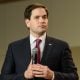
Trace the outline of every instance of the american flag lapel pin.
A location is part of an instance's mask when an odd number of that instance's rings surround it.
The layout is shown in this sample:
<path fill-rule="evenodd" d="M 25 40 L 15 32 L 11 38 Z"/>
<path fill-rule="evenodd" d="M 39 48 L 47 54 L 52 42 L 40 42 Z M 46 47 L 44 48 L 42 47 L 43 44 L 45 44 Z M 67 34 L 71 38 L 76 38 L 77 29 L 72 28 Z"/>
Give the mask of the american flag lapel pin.
<path fill-rule="evenodd" d="M 51 46 L 53 44 L 50 43 L 47 45 Z"/>

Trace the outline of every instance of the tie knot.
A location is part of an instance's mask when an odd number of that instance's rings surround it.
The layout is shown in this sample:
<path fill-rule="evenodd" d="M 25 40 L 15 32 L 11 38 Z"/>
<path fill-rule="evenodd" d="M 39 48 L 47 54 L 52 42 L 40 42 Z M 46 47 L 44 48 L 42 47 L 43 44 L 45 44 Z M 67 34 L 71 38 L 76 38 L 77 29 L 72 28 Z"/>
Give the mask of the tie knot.
<path fill-rule="evenodd" d="M 37 48 L 42 40 L 40 39 L 36 39 L 36 46 Z"/>

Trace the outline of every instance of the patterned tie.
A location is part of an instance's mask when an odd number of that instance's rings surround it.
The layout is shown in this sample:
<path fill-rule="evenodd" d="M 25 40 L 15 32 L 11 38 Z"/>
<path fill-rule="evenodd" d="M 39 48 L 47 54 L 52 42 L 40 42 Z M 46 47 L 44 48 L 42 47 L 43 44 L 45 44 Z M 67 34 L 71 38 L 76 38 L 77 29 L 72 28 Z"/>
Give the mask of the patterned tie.
<path fill-rule="evenodd" d="M 40 47 L 41 39 L 36 39 L 36 47 L 38 51 L 37 52 L 37 63 L 40 63 L 41 59 L 40 61 L 41 57 L 40 52 Z"/>

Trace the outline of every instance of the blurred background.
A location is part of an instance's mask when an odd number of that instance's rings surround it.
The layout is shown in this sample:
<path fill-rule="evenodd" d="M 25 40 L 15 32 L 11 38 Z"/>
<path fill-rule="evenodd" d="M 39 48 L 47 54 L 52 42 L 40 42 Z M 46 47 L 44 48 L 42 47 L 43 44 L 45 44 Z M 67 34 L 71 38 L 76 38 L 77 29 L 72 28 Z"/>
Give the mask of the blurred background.
<path fill-rule="evenodd" d="M 72 55 L 75 63 L 77 67 L 79 76 L 80 76 L 80 65 L 79 61 L 80 63 L 79 57 L 80 59 L 80 34 L 79 36 L 80 32 L 80 0 L 0 0 L 0 73 L 1 71 L 1 67 L 2 67 L 6 52 L 9 42 L 10 43 L 16 40 L 18 40 L 27 36 L 28 35 L 28 31 L 25 25 L 24 20 L 24 11 L 26 6 L 32 3 L 41 3 L 48 7 L 49 13 L 49 22 L 48 35 L 68 42 L 72 51 Z"/>

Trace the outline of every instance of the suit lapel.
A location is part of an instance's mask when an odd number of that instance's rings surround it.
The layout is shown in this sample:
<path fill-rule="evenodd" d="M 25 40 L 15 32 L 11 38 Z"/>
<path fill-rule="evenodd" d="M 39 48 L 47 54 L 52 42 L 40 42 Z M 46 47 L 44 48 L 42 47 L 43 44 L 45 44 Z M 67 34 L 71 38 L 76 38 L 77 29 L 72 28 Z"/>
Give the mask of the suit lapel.
<path fill-rule="evenodd" d="M 25 65 L 28 66 L 29 62 L 30 64 L 31 56 L 31 50 L 30 46 L 30 42 L 29 38 L 30 40 L 29 35 L 25 40 L 24 46 L 25 44 L 24 49 L 24 53 L 25 53 L 24 57 L 25 63 L 26 61 Z"/>
<path fill-rule="evenodd" d="M 46 37 L 44 49 L 42 59 L 41 60 L 41 64 L 46 65 L 46 61 L 49 53 L 50 53 L 51 50 L 53 45 L 50 37 Z"/>

